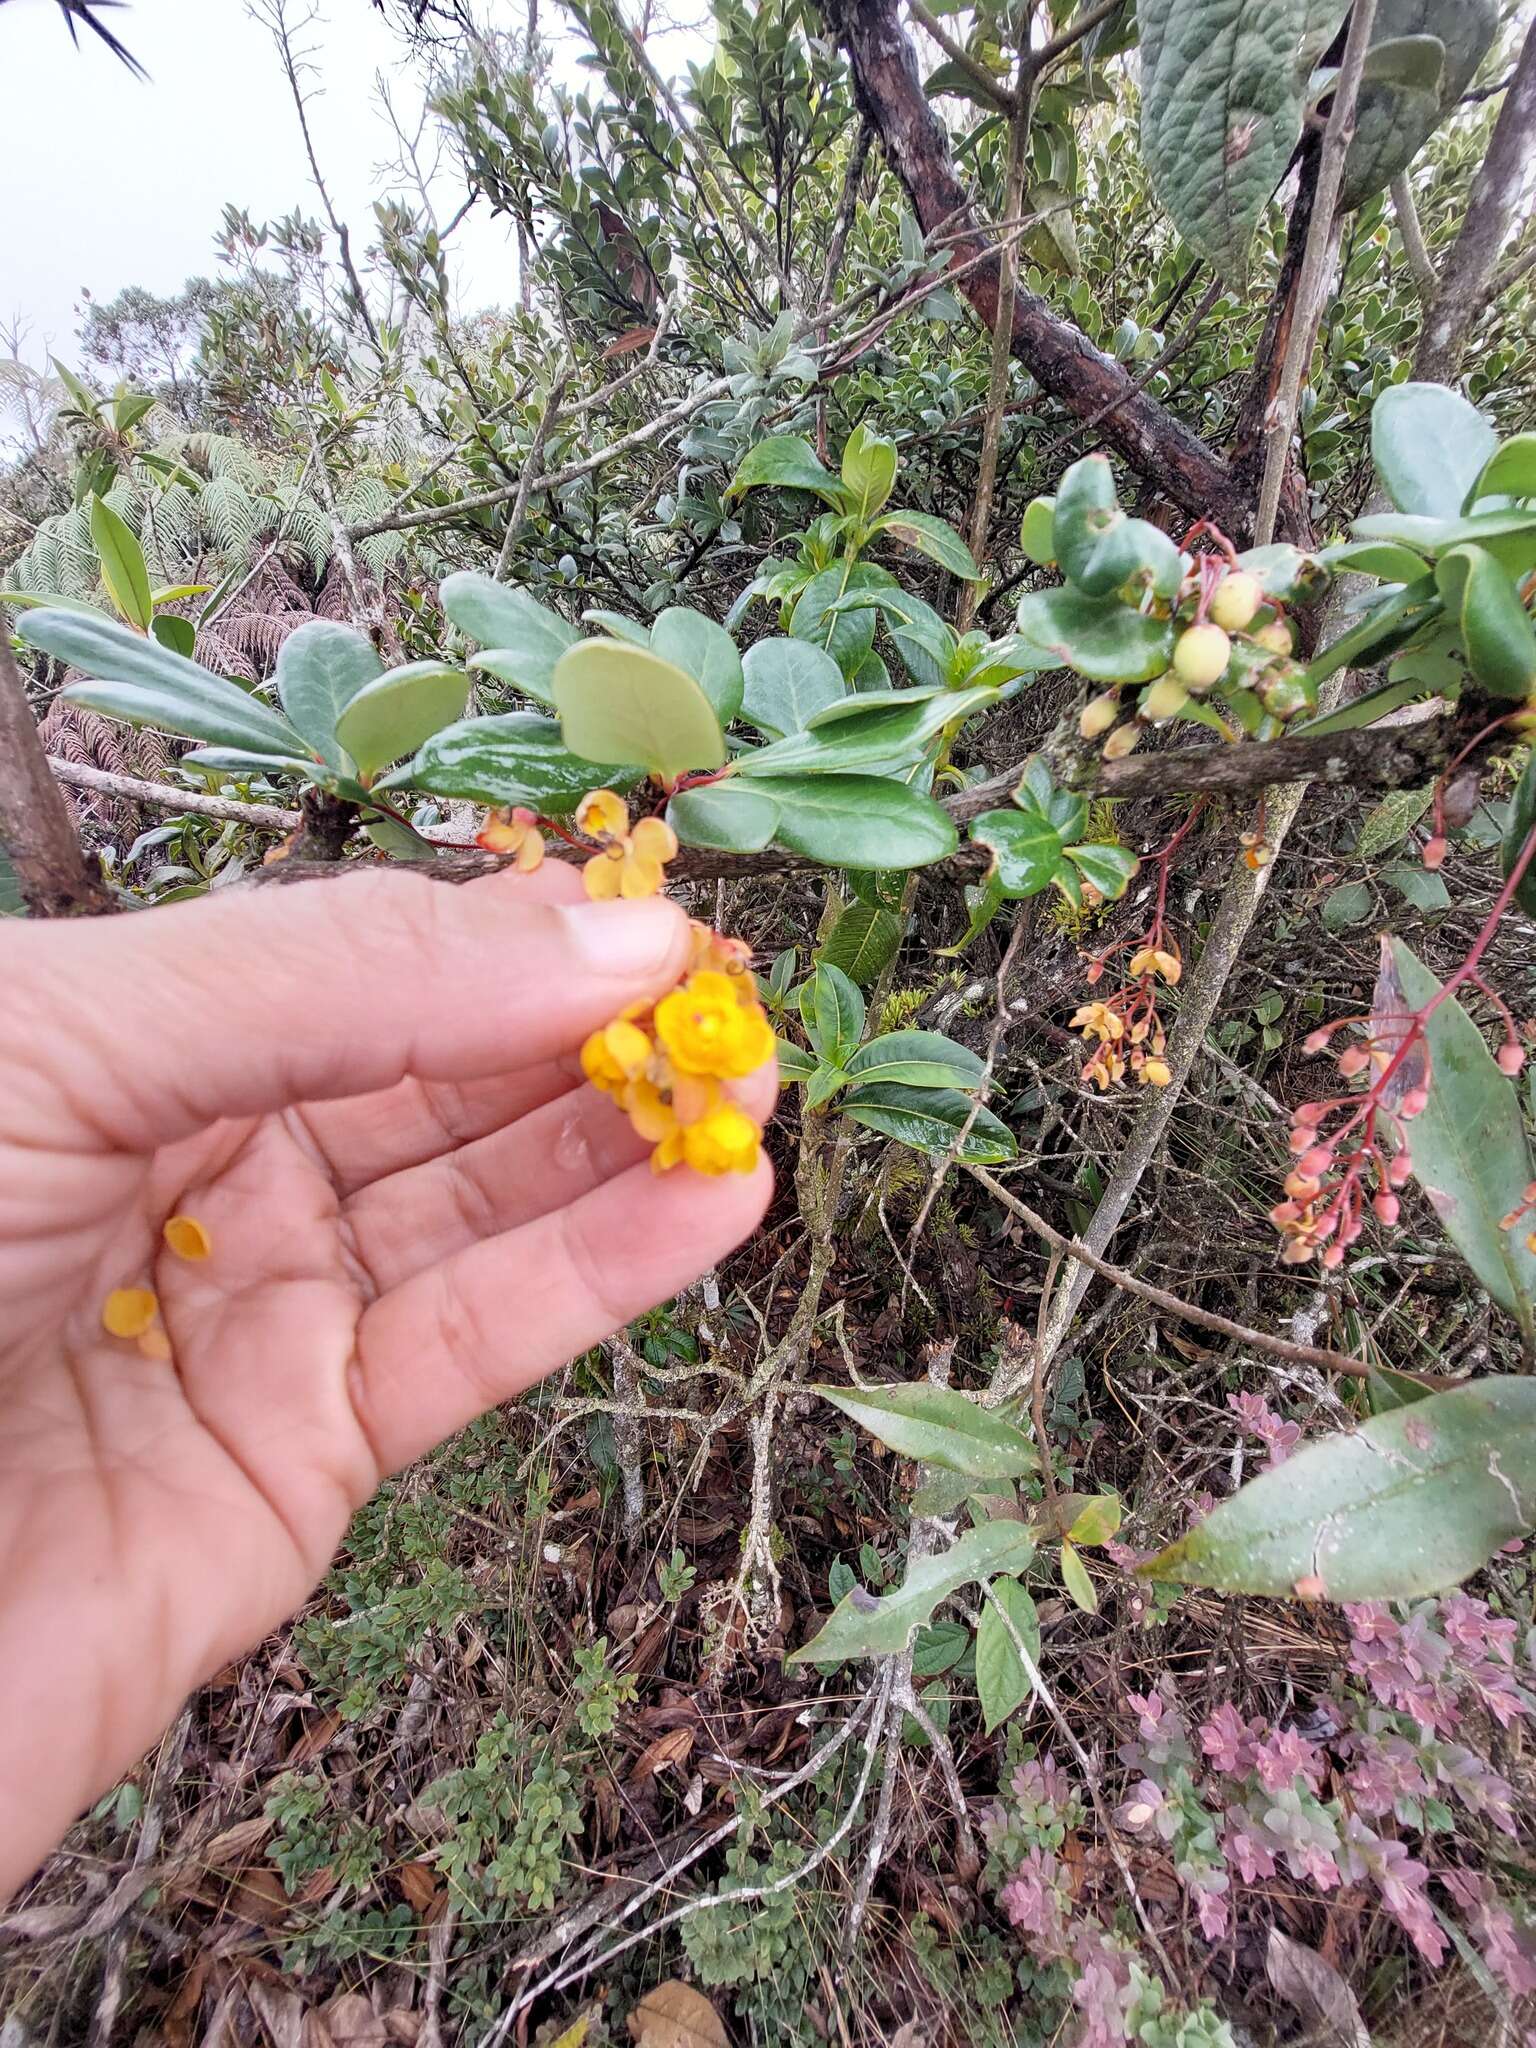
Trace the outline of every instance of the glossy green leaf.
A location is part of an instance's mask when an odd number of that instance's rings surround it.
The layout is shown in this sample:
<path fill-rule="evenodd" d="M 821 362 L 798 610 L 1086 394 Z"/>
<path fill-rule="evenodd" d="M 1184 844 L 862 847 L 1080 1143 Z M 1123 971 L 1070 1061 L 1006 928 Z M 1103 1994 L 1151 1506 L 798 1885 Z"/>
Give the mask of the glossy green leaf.
<path fill-rule="evenodd" d="M 992 1582 L 981 1612 L 976 1635 L 976 1687 L 986 1732 L 990 1734 L 1030 1698 L 1034 1685 L 1014 1640 L 1015 1632 L 1038 1671 L 1041 1647 L 1039 1620 L 1034 1599 L 1019 1579 L 1005 1574 Z"/>
<path fill-rule="evenodd" d="M 1507 876 L 1512 872 L 1529 836 L 1536 827 L 1536 750 L 1528 759 L 1512 803 L 1502 846 L 1503 873 Z M 1526 866 L 1514 899 L 1528 916 L 1536 917 L 1536 858 Z"/>
<path fill-rule="evenodd" d="M 92 543 L 97 552 L 102 582 L 116 609 L 128 623 L 147 633 L 154 615 L 150 584 L 142 548 L 129 526 L 103 497 L 92 497 L 89 518 Z"/>
<path fill-rule="evenodd" d="M 1511 437 L 1500 443 L 1468 491 L 1463 507 L 1464 513 L 1471 514 L 1479 502 L 1494 497 L 1536 500 L 1536 433 L 1526 432 Z"/>
<path fill-rule="evenodd" d="M 433 794 L 497 805 L 520 805 L 557 817 L 571 812 L 594 784 L 592 763 L 571 753 L 562 743 L 560 728 L 554 721 L 532 712 L 469 718 L 438 731 L 427 740 L 410 763 L 380 781 L 379 788 L 406 787 Z M 609 787 L 625 788 L 639 778 L 641 770 L 634 768 L 604 778 Z"/>
<path fill-rule="evenodd" d="M 968 581 L 975 581 L 981 573 L 970 549 L 953 527 L 939 518 L 921 512 L 902 510 L 886 514 L 875 523 L 874 532 L 884 534 L 934 561 L 954 575 Z"/>
<path fill-rule="evenodd" d="M 744 680 L 742 711 L 747 720 L 773 740 L 803 730 L 815 714 L 846 697 L 849 685 L 832 655 L 800 638 L 774 637 L 758 641 L 741 657 Z"/>
<path fill-rule="evenodd" d="M 1118 505 L 1111 465 L 1106 457 L 1095 453 L 1072 464 L 1063 476 L 1056 495 L 1053 528 L 1055 554 L 1064 573 L 1082 592 L 1101 597 L 1131 585 L 1168 600 L 1178 593 L 1184 574 L 1180 551 L 1167 535 L 1145 520 L 1129 518 Z"/>
<path fill-rule="evenodd" d="M 1082 880 L 1090 884 L 1107 900 L 1119 900 L 1139 867 L 1138 857 L 1129 849 L 1109 844 L 1085 844 L 1066 847 L 1065 858 L 1074 864 Z"/>
<path fill-rule="evenodd" d="M 1480 1030 L 1454 997 L 1440 1004 L 1425 1026 L 1431 1066 L 1428 1107 L 1404 1127 L 1414 1174 L 1450 1238 L 1494 1300 L 1515 1317 L 1529 1338 L 1536 1333 L 1536 1256 L 1524 1248 L 1524 1231 L 1501 1229 L 1501 1219 L 1520 1205 L 1526 1185 L 1536 1176 L 1513 1083 L 1499 1069 Z M 1437 994 L 1441 983 L 1401 940 L 1384 941 L 1382 967 L 1373 1006 L 1378 1037 L 1390 1041 L 1390 1020 L 1421 1007 Z"/>
<path fill-rule="evenodd" d="M 278 697 L 289 720 L 317 753 L 339 769 L 346 764 L 336 736 L 337 719 L 358 691 L 381 676 L 382 664 L 371 642 L 362 634 L 339 622 L 318 618 L 307 621 L 285 638 L 279 651 L 275 680 Z"/>
<path fill-rule="evenodd" d="M 1021 521 L 1020 546 L 1023 553 L 1037 565 L 1048 567 L 1056 564 L 1054 532 L 1055 498 L 1050 496 L 1037 496 L 1028 505 Z"/>
<path fill-rule="evenodd" d="M 1174 630 L 1172 622 L 1143 616 L 1114 597 L 1093 597 L 1070 587 L 1027 594 L 1018 605 L 1017 622 L 1020 635 L 1056 662 L 1095 682 L 1147 682 L 1166 671 L 1172 657 Z"/>
<path fill-rule="evenodd" d="M 725 763 L 725 745 L 719 722 L 705 692 L 690 674 L 653 653 L 607 639 L 584 641 L 566 651 L 556 665 L 550 687 L 569 751 L 600 764 L 637 762 L 667 782 L 688 771 L 716 769 Z"/>
<path fill-rule="evenodd" d="M 1423 694 L 1423 686 L 1415 679 L 1380 684 L 1333 712 L 1292 728 L 1296 736 L 1316 737 L 1335 732 L 1365 727 Z"/>
<path fill-rule="evenodd" d="M 1371 417 L 1372 452 L 1377 472 L 1394 505 L 1401 513 L 1440 518 L 1454 517 L 1497 446 L 1497 436 L 1483 415 L 1457 392 L 1436 384 L 1410 382 L 1387 386 L 1376 398 Z"/>
<path fill-rule="evenodd" d="M 972 1581 L 986 1582 L 1000 1572 L 1015 1573 L 1024 1569 L 1033 1557 L 1034 1540 L 1026 1526 L 1008 1520 L 974 1526 L 962 1534 L 948 1551 L 910 1564 L 902 1587 L 877 1597 L 857 1587 L 845 1595 L 814 1639 L 788 1657 L 785 1662 L 838 1662 L 852 1658 L 899 1654 L 907 1648 L 915 1630 L 929 1621 L 939 1603 Z"/>
<path fill-rule="evenodd" d="M 256 777 L 283 774 L 298 775 L 314 782 L 325 770 L 311 758 L 250 751 L 242 748 L 211 746 L 190 750 L 181 757 L 178 767 L 243 781 Z"/>
<path fill-rule="evenodd" d="M 898 463 L 895 443 L 861 422 L 850 435 L 844 447 L 841 465 L 844 504 L 861 522 L 871 521 L 888 500 L 895 481 Z"/>
<path fill-rule="evenodd" d="M 887 909 L 860 902 L 843 911 L 821 949 L 821 958 L 841 968 L 860 988 L 867 988 L 894 956 L 902 941 L 902 922 L 898 915 Z"/>
<path fill-rule="evenodd" d="M 842 1068 L 859 1044 L 865 1021 L 865 1001 L 859 989 L 842 970 L 823 962 L 818 965 L 800 993 L 801 1014 L 813 1046 L 823 1060 Z"/>
<path fill-rule="evenodd" d="M 1250 240 L 1301 136 L 1306 75 L 1329 41 L 1345 11 L 1344 0 L 1156 0 L 1137 0 L 1141 48 L 1142 148 L 1154 190 L 1189 245 L 1234 284 L 1244 277 Z"/>
<path fill-rule="evenodd" d="M 651 650 L 697 680 L 722 726 L 730 723 L 741 712 L 743 700 L 743 664 L 734 642 L 722 626 L 696 611 L 678 606 L 663 611 L 655 621 L 650 634 Z"/>
<path fill-rule="evenodd" d="M 863 775 L 813 775 L 764 778 L 755 785 L 774 800 L 781 816 L 775 839 L 785 847 L 827 865 L 861 868 L 911 868 L 943 858 L 954 851 L 958 837 L 952 820 L 936 802 L 898 781 Z"/>
<path fill-rule="evenodd" d="M 172 613 L 156 613 L 151 622 L 150 633 L 163 647 L 187 659 L 194 658 L 196 643 L 196 630 L 192 622 Z"/>
<path fill-rule="evenodd" d="M 57 609 L 77 612 L 89 617 L 100 618 L 107 616 L 100 605 L 78 598 L 55 592 L 35 593 L 11 589 L 0 589 L 0 603 L 17 610 L 38 609 Z"/>
<path fill-rule="evenodd" d="M 954 1089 L 909 1088 L 899 1085 L 874 1083 L 857 1086 L 843 1098 L 842 1110 L 856 1121 L 917 1150 L 938 1155 L 950 1153 L 967 1121 L 971 1119 L 969 1132 L 956 1157 L 965 1163 L 992 1164 L 1016 1157 L 1017 1146 L 1011 1132 L 986 1107 L 978 1108 L 972 1120 L 973 1100 L 969 1095 Z"/>
<path fill-rule="evenodd" d="M 1536 632 L 1512 580 L 1488 551 L 1469 543 L 1449 550 L 1436 565 L 1436 580 L 1449 611 L 1460 619 L 1467 660 L 1479 683 L 1492 695 L 1523 699 L 1536 690 Z"/>
<path fill-rule="evenodd" d="M 784 1086 L 793 1081 L 808 1082 L 818 1069 L 819 1063 L 814 1054 L 781 1036 L 775 1041 L 781 1082 Z"/>
<path fill-rule="evenodd" d="M 844 508 L 845 496 L 843 484 L 825 468 L 807 442 L 796 436 L 775 436 L 758 443 L 748 453 L 734 475 L 726 493 L 729 498 L 758 486 L 801 489 L 811 491 L 839 510 Z"/>
<path fill-rule="evenodd" d="M 1316 655 L 1305 671 L 1312 684 L 1319 684 L 1341 668 L 1379 664 L 1415 635 L 1443 609 L 1430 578 L 1382 597 L 1365 616 Z M 1332 729 L 1320 719 L 1312 730 Z"/>
<path fill-rule="evenodd" d="M 551 703 L 553 670 L 562 654 L 581 640 L 581 631 L 520 590 L 475 571 L 460 571 L 442 580 L 438 597 L 447 616 L 485 651 L 471 658 L 469 666 L 489 673 L 545 703 Z"/>
<path fill-rule="evenodd" d="M 52 609 L 27 613 L 17 624 L 17 638 L 103 681 L 72 686 L 63 694 L 112 715 L 207 740 L 269 752 L 306 754 L 309 750 L 287 720 L 242 689 L 118 621 L 68 610 Z M 107 704 L 102 693 L 129 686 L 141 695 L 131 710 L 120 696 Z"/>
<path fill-rule="evenodd" d="M 341 712 L 336 724 L 336 739 L 354 761 L 361 775 L 370 777 L 402 756 L 415 753 L 431 736 L 463 716 L 471 683 L 465 671 L 426 659 L 390 670 L 357 690 Z"/>
<path fill-rule="evenodd" d="M 980 1480 L 995 1480 L 1021 1476 L 1037 1469 L 1038 1459 L 1032 1444 L 1021 1431 L 965 1393 L 924 1380 L 855 1389 L 813 1384 L 805 1390 L 832 1403 L 883 1444 L 904 1458 L 935 1465 Z"/>
<path fill-rule="evenodd" d="M 834 609 L 840 600 L 856 593 L 894 586 L 895 579 L 870 563 L 836 565 L 812 577 L 800 592 L 790 621 L 793 636 L 823 649 L 836 661 L 846 677 L 852 677 L 872 650 L 875 627 L 875 612 L 867 607 Z"/>
<path fill-rule="evenodd" d="M 1394 1600 L 1450 1590 L 1485 1563 L 1501 1545 L 1528 1533 L 1536 1522 L 1536 1378 L 1488 1378 L 1373 1416 L 1357 1429 L 1305 1446 L 1245 1486 L 1181 1540 L 1137 1569 L 1142 1576 L 1232 1592 L 1283 1595 L 1302 1589 L 1336 1601 Z"/>
<path fill-rule="evenodd" d="M 983 1082 L 984 1064 L 976 1054 L 943 1034 L 921 1029 L 906 1029 L 880 1035 L 859 1047 L 846 1064 L 849 1077 L 864 1082 L 892 1082 L 910 1086 L 974 1090 Z"/>
<path fill-rule="evenodd" d="M 744 853 L 760 851 L 772 842 L 780 820 L 777 805 L 768 797 L 733 776 L 725 780 L 675 794 L 669 802 L 667 817 L 680 841 L 690 846 Z"/>
<path fill-rule="evenodd" d="M 1429 572 L 1427 559 L 1401 542 L 1358 540 L 1324 549 L 1321 557 L 1332 569 L 1372 575 L 1391 582 L 1406 583 L 1419 581 Z"/>
<path fill-rule="evenodd" d="M 1084 1612 L 1095 1613 L 1098 1609 L 1098 1598 L 1091 1579 L 1076 1549 L 1069 1540 L 1063 1538 L 1060 1551 L 1060 1565 L 1063 1585 L 1076 1606 Z"/>
<path fill-rule="evenodd" d="M 996 892 L 1005 900 L 1018 900 L 1041 892 L 1057 878 L 1065 850 L 1060 832 L 1041 811 L 997 810 L 982 814 L 971 825 L 971 838 L 991 850 L 993 864 L 988 876 Z"/>
<path fill-rule="evenodd" d="M 951 692 L 922 689 L 859 693 L 828 706 L 813 716 L 809 729 L 738 757 L 737 772 L 750 777 L 796 773 L 844 773 L 917 760 L 933 736 L 996 700 L 996 693 L 986 688 Z"/>

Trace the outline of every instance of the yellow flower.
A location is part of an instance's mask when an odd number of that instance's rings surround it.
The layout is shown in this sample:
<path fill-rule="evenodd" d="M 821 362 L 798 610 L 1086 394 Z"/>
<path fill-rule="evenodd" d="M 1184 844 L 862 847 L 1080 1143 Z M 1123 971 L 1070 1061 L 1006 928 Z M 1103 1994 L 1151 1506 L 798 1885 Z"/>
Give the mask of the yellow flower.
<path fill-rule="evenodd" d="M 664 880 L 664 863 L 676 855 L 679 843 L 669 824 L 657 817 L 640 818 L 631 830 L 624 802 L 611 790 L 590 791 L 575 812 L 578 829 L 602 842 L 602 850 L 586 862 L 582 875 L 587 894 L 595 900 L 636 899 L 658 894 Z"/>
<path fill-rule="evenodd" d="M 652 1061 L 655 1049 L 650 1038 L 627 1014 L 590 1035 L 581 1048 L 580 1059 L 584 1075 L 599 1090 L 617 1095 L 646 1072 Z"/>
<path fill-rule="evenodd" d="M 675 1067 L 682 1073 L 723 1078 L 742 1078 L 766 1062 L 774 1054 L 774 1034 L 756 1003 L 745 1004 L 739 999 L 736 976 L 706 970 L 692 974 L 684 986 L 662 999 L 655 1012 L 657 1036 Z"/>
<path fill-rule="evenodd" d="M 736 1172 L 750 1172 L 756 1164 L 761 1144 L 761 1130 L 738 1104 L 723 1098 L 697 1122 L 677 1125 L 659 1144 L 652 1158 L 653 1171 L 661 1172 L 681 1163 L 709 1177 Z"/>
<path fill-rule="evenodd" d="M 756 1002 L 756 984 L 750 971 L 751 947 L 743 940 L 724 936 L 696 919 L 690 922 L 691 955 L 688 972 L 710 971 L 730 975 L 735 983 L 738 1003 L 748 1004 Z"/>
<path fill-rule="evenodd" d="M 1102 1001 L 1096 1001 L 1079 1007 L 1071 1019 L 1070 1029 L 1081 1031 L 1084 1037 L 1097 1036 L 1105 1045 L 1124 1036 L 1125 1026 L 1123 1018 Z"/>
<path fill-rule="evenodd" d="M 1172 1078 L 1171 1070 L 1163 1059 L 1154 1056 L 1144 1061 L 1139 1070 L 1139 1077 L 1142 1082 L 1161 1088 L 1170 1085 Z"/>
<path fill-rule="evenodd" d="M 628 833 L 629 821 L 627 806 L 615 792 L 606 788 L 587 793 L 577 808 L 575 820 L 578 830 L 593 838 L 622 838 Z"/>
<path fill-rule="evenodd" d="M 526 807 L 517 807 L 509 811 L 492 812 L 475 840 L 479 846 L 492 853 L 513 855 L 516 870 L 530 873 L 542 863 L 545 851 L 544 841 L 538 828 L 536 814 Z"/>
<path fill-rule="evenodd" d="M 110 1335 L 120 1338 L 139 1338 L 152 1327 L 158 1316 L 158 1301 L 153 1291 L 147 1288 L 122 1288 L 113 1290 L 107 1295 L 101 1311 L 102 1326 Z"/>
<path fill-rule="evenodd" d="M 178 1257 L 190 1261 L 203 1261 L 211 1255 L 211 1240 L 205 1227 L 192 1216 L 176 1215 L 168 1219 L 163 1226 L 162 1236 L 169 1250 Z"/>
<path fill-rule="evenodd" d="M 1156 973 L 1171 986 L 1176 985 L 1180 978 L 1182 970 L 1181 962 L 1177 956 L 1163 949 L 1145 946 L 1131 958 L 1129 972 L 1133 978 L 1140 978 L 1149 974 Z"/>

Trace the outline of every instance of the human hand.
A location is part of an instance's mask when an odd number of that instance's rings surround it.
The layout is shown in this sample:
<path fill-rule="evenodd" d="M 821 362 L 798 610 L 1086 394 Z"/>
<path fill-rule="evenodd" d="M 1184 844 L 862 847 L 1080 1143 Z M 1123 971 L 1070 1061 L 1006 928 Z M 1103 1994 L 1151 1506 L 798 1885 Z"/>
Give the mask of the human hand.
<path fill-rule="evenodd" d="M 0 1898 L 31 1870 L 89 1798 L 109 1785 L 173 1717 L 186 1691 L 287 1617 L 321 1577 L 352 1513 L 389 1473 L 696 1278 L 759 1223 L 770 1195 L 770 1171 L 706 1182 L 684 1168 L 653 1177 L 646 1144 L 612 1103 L 582 1084 L 575 1052 L 589 1031 L 676 983 L 688 960 L 687 920 L 670 902 L 587 903 L 573 871 L 554 866 L 455 887 L 387 871 L 64 925 L 7 924 L 0 955 L 0 1714 Z M 102 1330 L 105 1296 L 130 1285 L 155 1290 L 172 1356 L 154 1360 Z M 190 1264 L 165 1249 L 161 1225 L 180 1212 L 206 1227 L 212 1256 Z M 746 1108 L 762 1120 L 777 1091 L 771 1064 L 738 1086 Z"/>

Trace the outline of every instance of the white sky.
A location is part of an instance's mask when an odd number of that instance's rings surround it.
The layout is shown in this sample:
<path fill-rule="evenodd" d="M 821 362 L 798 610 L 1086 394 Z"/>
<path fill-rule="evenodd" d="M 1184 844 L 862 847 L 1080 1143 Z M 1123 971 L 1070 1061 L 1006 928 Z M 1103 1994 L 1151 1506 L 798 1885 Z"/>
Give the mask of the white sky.
<path fill-rule="evenodd" d="M 319 214 L 294 110 L 268 33 L 248 17 L 242 0 L 135 0 L 103 17 L 151 75 L 139 81 L 87 30 L 74 50 L 55 0 L 7 0 L 0 7 L 0 71 L 6 102 L 0 124 L 0 199 L 4 222 L 0 277 L 0 319 L 19 313 L 30 328 L 21 352 L 38 367 L 52 350 L 73 366 L 76 307 L 83 285 L 103 302 L 128 283 L 167 293 L 195 274 L 220 275 L 213 239 L 225 200 L 243 206 L 258 223 L 295 209 Z M 407 110 L 420 98 L 402 63 L 402 44 L 367 0 L 326 0 L 310 34 L 320 75 L 309 113 L 322 170 L 359 249 L 372 234 L 371 202 L 388 187 L 378 167 L 396 154 L 392 133 L 374 98 L 375 74 L 385 68 Z M 454 236 L 463 305 L 511 304 L 515 296 L 515 260 L 505 226 L 478 208 Z M 461 195 L 449 192 L 443 218 Z"/>

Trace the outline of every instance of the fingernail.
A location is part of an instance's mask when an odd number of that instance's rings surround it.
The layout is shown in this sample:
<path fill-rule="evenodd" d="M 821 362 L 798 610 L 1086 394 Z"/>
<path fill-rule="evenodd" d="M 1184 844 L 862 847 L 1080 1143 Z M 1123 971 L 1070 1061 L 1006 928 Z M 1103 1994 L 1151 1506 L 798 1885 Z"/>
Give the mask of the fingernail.
<path fill-rule="evenodd" d="M 652 898 L 633 901 L 572 906 L 563 910 L 573 949 L 593 971 L 617 978 L 637 979 L 666 968 L 678 948 L 683 921 L 679 908 L 663 898 Z"/>

